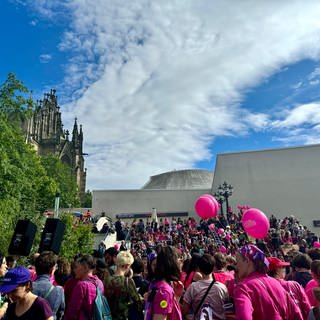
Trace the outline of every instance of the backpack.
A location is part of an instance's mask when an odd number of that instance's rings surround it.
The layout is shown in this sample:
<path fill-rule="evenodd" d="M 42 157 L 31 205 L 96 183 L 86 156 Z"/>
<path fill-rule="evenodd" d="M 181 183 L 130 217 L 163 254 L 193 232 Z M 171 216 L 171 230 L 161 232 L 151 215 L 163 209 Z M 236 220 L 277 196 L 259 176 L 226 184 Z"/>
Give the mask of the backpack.
<path fill-rule="evenodd" d="M 144 312 L 145 310 L 144 316 L 144 320 L 152 320 L 153 314 L 153 301 L 155 296 L 158 289 L 159 288 L 153 287 L 149 292 L 147 300 L 145 303 L 145 307 Z"/>
<path fill-rule="evenodd" d="M 200 310 L 200 316 L 199 320 L 213 320 L 213 311 L 210 305 L 208 304 L 203 304 Z"/>
<path fill-rule="evenodd" d="M 216 282 L 215 278 L 214 277 L 207 289 L 200 302 L 194 312 L 194 315 L 198 314 L 198 313 L 200 309 L 200 320 L 213 320 L 213 314 L 211 306 L 208 304 L 203 304 L 206 298 L 214 283 Z"/>
<path fill-rule="evenodd" d="M 93 283 L 95 282 L 89 281 L 90 282 L 95 285 L 96 289 L 96 297 L 94 301 L 93 310 L 93 320 L 112 320 L 112 318 L 110 308 L 107 300 L 105 296 L 102 295 L 101 289 L 98 284 Z"/>

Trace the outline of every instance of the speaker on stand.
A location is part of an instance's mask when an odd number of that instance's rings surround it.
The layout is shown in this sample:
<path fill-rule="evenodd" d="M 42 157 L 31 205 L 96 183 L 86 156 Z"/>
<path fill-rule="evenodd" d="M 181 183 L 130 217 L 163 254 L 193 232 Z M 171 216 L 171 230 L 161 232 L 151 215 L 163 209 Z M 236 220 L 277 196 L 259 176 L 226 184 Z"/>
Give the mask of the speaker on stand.
<path fill-rule="evenodd" d="M 46 221 L 45 226 L 42 233 L 41 240 L 39 247 L 39 253 L 43 252 L 44 251 L 52 251 L 56 254 L 58 255 L 60 250 L 61 245 L 63 238 L 64 232 L 66 227 L 64 223 L 59 219 L 53 218 L 48 218 Z"/>
<path fill-rule="evenodd" d="M 29 220 L 18 220 L 9 247 L 8 251 L 10 255 L 24 256 L 28 256 L 30 253 L 35 236 L 37 228 L 36 225 Z"/>

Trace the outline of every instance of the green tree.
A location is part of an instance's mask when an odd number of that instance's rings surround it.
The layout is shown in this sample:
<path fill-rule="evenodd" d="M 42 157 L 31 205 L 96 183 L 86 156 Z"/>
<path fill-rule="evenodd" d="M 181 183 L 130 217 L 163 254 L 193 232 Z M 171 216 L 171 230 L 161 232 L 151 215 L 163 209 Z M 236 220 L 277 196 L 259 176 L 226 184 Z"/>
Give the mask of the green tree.
<path fill-rule="evenodd" d="M 83 206 L 85 208 L 92 208 L 92 192 L 89 190 L 87 190 L 85 194 Z"/>
<path fill-rule="evenodd" d="M 2 227 L 0 235 L 0 246 L 7 249 L 16 223 L 18 219 L 30 219 L 38 224 L 41 219 L 41 214 L 47 206 L 46 199 L 54 196 L 54 191 L 56 187 L 55 181 L 47 176 L 44 168 L 41 164 L 40 160 L 30 145 L 26 144 L 20 130 L 16 128 L 0 113 L 0 151 L 1 155 L 0 162 L 0 213 L 0 222 Z"/>
<path fill-rule="evenodd" d="M 51 155 L 46 156 L 42 156 L 41 159 L 42 164 L 46 170 L 47 176 L 53 179 L 56 183 L 57 187 L 56 191 L 60 193 L 60 207 L 65 208 L 74 207 L 78 207 L 80 204 L 78 189 L 74 176 L 72 174 L 71 169 L 68 165 L 63 163 L 57 156 Z"/>
<path fill-rule="evenodd" d="M 9 73 L 6 80 L 0 87 L 0 111 L 4 116 L 12 121 L 16 121 L 20 122 L 31 116 L 35 105 L 31 96 L 31 92 L 27 88 L 21 81 L 16 78 L 15 74 Z"/>
<path fill-rule="evenodd" d="M 75 223 L 75 218 L 69 214 L 65 213 L 65 214 L 60 215 L 61 220 L 66 224 L 66 228 L 60 252 L 60 256 L 63 256 L 69 258 L 73 258 L 77 254 L 81 253 L 84 254 L 88 254 L 92 253 L 93 246 L 94 240 L 94 235 L 92 232 L 92 225 L 83 223 Z"/>
<path fill-rule="evenodd" d="M 0 238 L 0 251 L 6 253 L 18 219 L 30 219 L 39 227 L 33 246 L 33 252 L 38 249 L 40 234 L 45 223 L 44 210 L 53 206 L 56 192 L 61 192 L 61 206 L 77 206 L 79 202 L 77 187 L 69 167 L 65 165 L 55 157 L 40 158 L 36 153 L 32 145 L 26 143 L 25 138 L 20 128 L 21 122 L 30 116 L 34 104 L 31 98 L 26 97 L 28 90 L 13 74 L 9 74 L 7 79 L 0 87 L 0 209 L 0 223 L 1 227 Z M 76 229 L 73 225 L 73 217 L 67 215 L 62 217 L 67 224 L 65 239 L 62 246 L 61 254 L 70 257 L 79 252 L 86 253 L 91 252 L 93 236 L 90 225 L 79 225 Z"/>

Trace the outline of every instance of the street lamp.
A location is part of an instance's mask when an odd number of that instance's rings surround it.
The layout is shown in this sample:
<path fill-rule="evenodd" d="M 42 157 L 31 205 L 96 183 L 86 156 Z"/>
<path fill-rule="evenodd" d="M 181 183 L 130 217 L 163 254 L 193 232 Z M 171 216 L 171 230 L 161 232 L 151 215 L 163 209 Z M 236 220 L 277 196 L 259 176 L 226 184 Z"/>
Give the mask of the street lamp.
<path fill-rule="evenodd" d="M 225 199 L 226 205 L 226 213 L 228 217 L 229 209 L 229 204 L 228 200 L 230 196 L 231 197 L 233 193 L 233 186 L 225 181 L 222 185 L 220 184 L 218 188 L 218 194 Z"/>
<path fill-rule="evenodd" d="M 219 192 L 215 192 L 214 195 L 213 195 L 219 204 L 220 206 L 220 214 L 223 218 L 224 213 L 223 211 L 223 207 L 224 197 L 221 196 Z"/>

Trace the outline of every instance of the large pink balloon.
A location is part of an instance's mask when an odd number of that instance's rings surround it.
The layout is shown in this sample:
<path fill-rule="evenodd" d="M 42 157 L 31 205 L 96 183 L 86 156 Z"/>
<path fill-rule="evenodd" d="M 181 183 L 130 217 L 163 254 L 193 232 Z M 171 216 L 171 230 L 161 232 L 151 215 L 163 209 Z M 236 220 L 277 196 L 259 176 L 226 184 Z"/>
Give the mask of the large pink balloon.
<path fill-rule="evenodd" d="M 211 195 L 209 194 L 204 194 L 200 197 L 208 197 L 213 203 L 215 207 L 216 213 L 214 216 L 214 217 L 217 216 L 217 215 L 219 211 L 220 206 L 216 199 Z"/>
<path fill-rule="evenodd" d="M 211 198 L 207 195 L 203 195 L 198 198 L 195 203 L 195 210 L 199 217 L 200 217 L 204 219 L 212 218 L 216 216 L 218 212 L 216 205 L 212 198 Z"/>
<path fill-rule="evenodd" d="M 270 224 L 268 219 L 264 213 L 260 210 L 255 208 L 251 208 L 247 210 L 246 210 L 242 217 L 242 224 L 244 228 L 245 231 L 251 236 L 257 239 L 261 239 L 265 238 L 267 234 L 270 227 Z"/>

